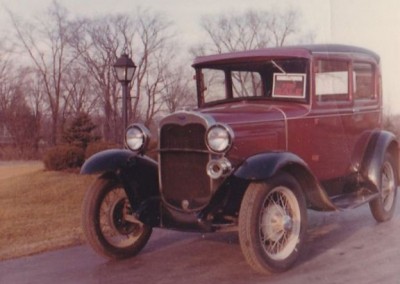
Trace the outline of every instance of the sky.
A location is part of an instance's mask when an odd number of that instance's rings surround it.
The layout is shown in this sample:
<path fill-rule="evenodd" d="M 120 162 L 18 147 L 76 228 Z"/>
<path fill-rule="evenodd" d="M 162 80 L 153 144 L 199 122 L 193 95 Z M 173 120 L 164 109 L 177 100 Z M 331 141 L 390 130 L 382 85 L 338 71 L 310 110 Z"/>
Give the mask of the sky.
<path fill-rule="evenodd" d="M 383 75 L 384 101 L 385 112 L 395 114 L 400 113 L 400 64 L 400 1 L 396 0 L 300 0 L 170 0 L 149 0 L 145 1 L 133 0 L 57 0 L 74 14 L 84 16 L 98 16 L 122 12 L 134 13 L 138 7 L 149 8 L 157 12 L 163 13 L 168 19 L 174 23 L 180 39 L 187 47 L 200 42 L 205 35 L 201 29 L 200 24 L 202 16 L 217 15 L 224 13 L 235 13 L 251 9 L 271 11 L 290 8 L 300 11 L 302 30 L 311 32 L 315 35 L 314 43 L 336 43 L 356 45 L 371 49 L 380 55 Z M 28 18 L 43 12 L 51 4 L 52 0 L 0 0 L 0 27 L 7 28 L 8 17 L 5 8 L 9 9 L 15 14 L 22 18 Z"/>

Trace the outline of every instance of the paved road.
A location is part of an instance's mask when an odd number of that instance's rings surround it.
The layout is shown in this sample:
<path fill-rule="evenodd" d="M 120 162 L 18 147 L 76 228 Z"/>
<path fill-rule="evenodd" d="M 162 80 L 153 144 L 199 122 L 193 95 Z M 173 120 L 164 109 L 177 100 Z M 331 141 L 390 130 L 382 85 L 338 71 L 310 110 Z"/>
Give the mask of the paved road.
<path fill-rule="evenodd" d="M 95 254 L 86 246 L 75 247 L 14 260 L 0 262 L 0 283 L 39 283 L 43 284 L 52 283 L 170 283 L 178 284 L 215 283 L 323 283 L 369 283 L 400 284 L 400 211 L 399 207 L 394 219 L 387 223 L 377 224 L 372 217 L 367 206 L 355 210 L 339 213 L 310 213 L 308 251 L 294 268 L 286 273 L 269 276 L 262 276 L 255 273 L 248 267 L 241 253 L 236 233 L 201 234 L 185 233 L 162 230 L 156 230 L 147 246 L 136 258 L 115 262 L 105 260 Z"/>

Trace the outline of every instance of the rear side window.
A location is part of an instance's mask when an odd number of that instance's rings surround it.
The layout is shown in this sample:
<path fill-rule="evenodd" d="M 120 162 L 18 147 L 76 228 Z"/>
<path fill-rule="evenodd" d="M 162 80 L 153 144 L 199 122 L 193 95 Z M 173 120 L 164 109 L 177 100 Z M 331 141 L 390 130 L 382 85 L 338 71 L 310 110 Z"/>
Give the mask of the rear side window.
<path fill-rule="evenodd" d="M 375 77 L 375 72 L 373 64 L 367 63 L 355 62 L 353 65 L 353 73 L 354 91 L 353 95 L 355 100 L 373 100 L 376 98 Z"/>
<path fill-rule="evenodd" d="M 345 101 L 349 100 L 349 63 L 345 61 L 321 60 L 317 60 L 315 68 L 316 71 L 315 76 L 315 92 L 318 101 Z"/>

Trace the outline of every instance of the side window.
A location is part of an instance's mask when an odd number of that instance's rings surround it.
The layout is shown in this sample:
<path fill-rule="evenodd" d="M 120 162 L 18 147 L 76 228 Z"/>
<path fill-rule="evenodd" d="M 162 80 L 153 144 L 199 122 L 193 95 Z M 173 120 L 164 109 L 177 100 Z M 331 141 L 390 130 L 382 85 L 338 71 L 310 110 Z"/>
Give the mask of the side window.
<path fill-rule="evenodd" d="M 225 76 L 223 72 L 219 70 L 205 69 L 203 69 L 202 78 L 203 76 L 204 92 L 204 99 L 206 103 L 208 102 L 222 100 L 226 98 Z"/>
<path fill-rule="evenodd" d="M 355 100 L 375 100 L 376 96 L 375 79 L 374 73 L 375 73 L 374 67 L 372 64 L 368 63 L 355 62 L 353 66 L 353 71 L 354 71 L 353 75 L 354 93 L 353 95 Z"/>
<path fill-rule="evenodd" d="M 347 61 L 327 60 L 317 60 L 315 68 L 315 94 L 317 98 L 317 101 L 323 102 L 328 101 L 349 101 L 349 64 Z"/>

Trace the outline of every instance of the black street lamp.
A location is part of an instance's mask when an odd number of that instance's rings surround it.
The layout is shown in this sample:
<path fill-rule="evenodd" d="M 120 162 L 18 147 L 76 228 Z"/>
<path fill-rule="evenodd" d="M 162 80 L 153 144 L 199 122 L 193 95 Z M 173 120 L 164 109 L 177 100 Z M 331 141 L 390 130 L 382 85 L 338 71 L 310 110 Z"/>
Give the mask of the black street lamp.
<path fill-rule="evenodd" d="M 128 84 L 132 81 L 136 68 L 136 66 L 130 57 L 124 52 L 117 60 L 113 66 L 114 68 L 115 74 L 118 80 L 122 86 L 122 108 L 123 122 L 123 126 L 124 132 L 127 128 L 128 116 L 127 106 L 128 92 Z"/>

